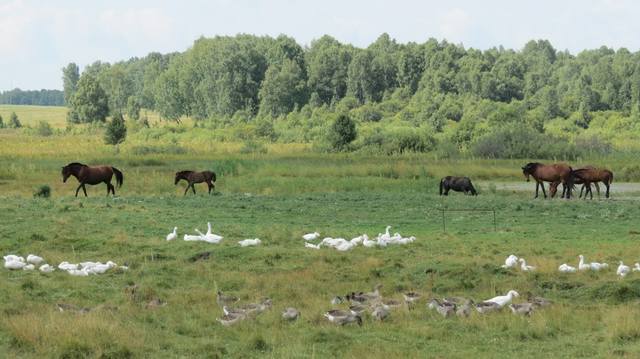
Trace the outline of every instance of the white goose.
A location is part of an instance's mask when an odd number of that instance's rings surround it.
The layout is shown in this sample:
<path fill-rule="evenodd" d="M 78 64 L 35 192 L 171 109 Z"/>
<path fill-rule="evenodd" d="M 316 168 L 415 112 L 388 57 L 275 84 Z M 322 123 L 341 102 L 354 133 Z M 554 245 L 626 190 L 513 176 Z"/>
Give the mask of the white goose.
<path fill-rule="evenodd" d="M 45 264 L 39 267 L 39 271 L 43 272 L 44 273 L 50 273 L 54 271 L 55 271 L 55 267 L 52 266 L 48 264 Z"/>
<path fill-rule="evenodd" d="M 216 234 L 213 234 L 212 231 L 212 227 L 210 222 L 207 223 L 208 228 L 207 232 L 205 235 L 205 241 L 213 243 L 217 243 L 221 241 L 223 238 L 224 237 Z"/>
<path fill-rule="evenodd" d="M 378 237 L 384 241 L 388 242 L 391 238 L 390 232 L 389 232 L 392 227 L 388 225 L 385 230 L 385 231 L 386 232 Z"/>
<path fill-rule="evenodd" d="M 254 246 L 259 245 L 261 242 L 261 240 L 257 238 L 253 239 L 247 239 L 237 242 L 239 243 L 241 247 Z"/>
<path fill-rule="evenodd" d="M 35 269 L 35 266 L 32 264 L 26 264 L 22 269 L 26 271 L 30 271 Z"/>
<path fill-rule="evenodd" d="M 579 255 L 579 259 L 578 270 L 582 271 L 591 269 L 591 266 L 588 264 L 584 263 L 584 257 L 583 255 Z"/>
<path fill-rule="evenodd" d="M 505 264 L 500 267 L 504 268 L 513 268 L 517 266 L 518 261 L 518 257 L 512 254 L 510 255 L 509 255 L 505 261 Z"/>
<path fill-rule="evenodd" d="M 72 264 L 65 261 L 61 263 L 58 266 L 59 269 L 67 271 L 72 270 L 77 270 L 78 268 L 78 264 Z"/>
<path fill-rule="evenodd" d="M 302 236 L 305 241 L 309 241 L 317 239 L 320 235 L 318 232 L 312 232 L 314 233 L 309 233 L 305 234 Z"/>
<path fill-rule="evenodd" d="M 8 255 L 3 257 L 5 261 L 5 262 L 12 261 L 16 261 L 25 262 L 25 261 L 24 257 L 19 256 L 11 254 Z"/>
<path fill-rule="evenodd" d="M 5 260 L 4 266 L 6 269 L 10 269 L 14 270 L 19 269 L 23 269 L 26 265 L 26 263 L 18 260 L 11 260 L 7 261 Z"/>
<path fill-rule="evenodd" d="M 200 235 L 191 235 L 185 234 L 183 238 L 185 242 L 186 241 L 200 241 L 202 240 L 202 236 Z"/>
<path fill-rule="evenodd" d="M 625 266 L 621 260 L 617 269 L 616 274 L 622 278 L 624 278 L 631 270 L 632 269 L 628 266 L 626 264 Z"/>
<path fill-rule="evenodd" d="M 169 233 L 166 237 L 166 240 L 169 241 L 175 240 L 177 237 L 177 227 L 174 227 L 173 232 Z"/>
<path fill-rule="evenodd" d="M 305 243 L 305 247 L 307 248 L 316 249 L 320 249 L 320 244 L 316 245 L 315 245 L 311 243 Z"/>
<path fill-rule="evenodd" d="M 350 240 L 351 243 L 358 244 L 362 243 L 366 238 L 368 241 L 368 236 L 365 234 L 360 235 L 362 236 L 355 237 Z"/>
<path fill-rule="evenodd" d="M 633 268 L 632 269 L 633 273 L 634 272 L 640 271 L 640 263 L 635 263 Z"/>
<path fill-rule="evenodd" d="M 520 258 L 519 261 L 521 264 L 521 270 L 524 271 L 535 271 L 536 267 L 534 266 L 527 265 L 525 260 L 524 258 Z"/>
<path fill-rule="evenodd" d="M 79 269 L 70 269 L 66 271 L 73 276 L 87 276 L 89 275 L 88 271 L 87 271 L 83 269 L 77 270 Z"/>
<path fill-rule="evenodd" d="M 576 272 L 576 268 L 569 265 L 565 263 L 562 263 L 558 268 L 559 271 L 563 273 L 574 273 Z"/>
<path fill-rule="evenodd" d="M 514 298 L 519 296 L 518 292 L 514 290 L 510 290 L 506 295 L 502 296 L 498 296 L 484 301 L 485 302 L 489 302 L 496 303 L 499 307 L 503 307 L 511 302 Z"/>
<path fill-rule="evenodd" d="M 345 240 L 345 241 L 340 243 L 336 246 L 335 247 L 336 250 L 341 251 L 348 251 L 355 247 L 357 245 L 353 243 Z"/>
<path fill-rule="evenodd" d="M 369 238 L 367 237 L 363 239 L 362 245 L 365 247 L 369 248 L 374 247 L 377 245 L 377 241 L 373 240 L 369 240 Z"/>
<path fill-rule="evenodd" d="M 30 254 L 27 257 L 27 262 L 34 265 L 39 265 L 44 262 L 44 260 L 43 258 L 36 255 Z"/>
<path fill-rule="evenodd" d="M 109 261 L 105 264 L 99 263 L 95 263 L 94 265 L 82 267 L 84 268 L 81 269 L 89 274 L 102 274 L 111 269 L 117 267 L 116 263 L 112 262 L 113 261 Z"/>

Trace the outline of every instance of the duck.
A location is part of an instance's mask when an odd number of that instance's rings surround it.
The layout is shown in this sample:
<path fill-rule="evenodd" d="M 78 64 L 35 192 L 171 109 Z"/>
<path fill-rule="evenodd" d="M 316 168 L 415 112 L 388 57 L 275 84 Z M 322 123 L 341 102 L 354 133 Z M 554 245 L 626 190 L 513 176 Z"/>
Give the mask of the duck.
<path fill-rule="evenodd" d="M 533 305 L 537 307 L 542 307 L 549 306 L 553 303 L 551 300 L 541 297 L 533 296 L 529 293 L 527 301 Z"/>
<path fill-rule="evenodd" d="M 222 306 L 238 302 L 239 298 L 235 296 L 230 295 L 226 295 L 221 291 L 217 291 L 216 296 L 216 300 L 218 304 Z"/>
<path fill-rule="evenodd" d="M 497 296 L 493 298 L 483 301 L 486 302 L 492 302 L 498 304 L 498 306 L 503 307 L 511 302 L 514 298 L 519 296 L 518 292 L 514 290 L 510 290 L 506 295 L 502 296 Z"/>
<path fill-rule="evenodd" d="M 476 311 L 482 314 L 486 314 L 491 312 L 500 310 L 502 308 L 497 303 L 493 302 L 482 302 L 475 304 Z"/>
<path fill-rule="evenodd" d="M 14 261 L 25 262 L 25 258 L 17 255 L 10 254 L 8 255 L 3 257 L 5 261 L 6 262 L 10 262 Z"/>
<path fill-rule="evenodd" d="M 349 306 L 349 310 L 354 314 L 359 315 L 363 313 L 367 308 L 367 307 L 361 304 L 357 303 L 356 303 Z"/>
<path fill-rule="evenodd" d="M 241 247 L 254 246 L 260 245 L 261 241 L 259 238 L 254 238 L 256 239 L 247 239 L 237 242 L 239 243 Z"/>
<path fill-rule="evenodd" d="M 44 262 L 44 259 L 41 257 L 36 255 L 30 254 L 29 254 L 26 261 L 29 263 L 37 266 Z"/>
<path fill-rule="evenodd" d="M 635 263 L 633 268 L 632 269 L 633 273 L 634 272 L 640 271 L 640 263 Z"/>
<path fill-rule="evenodd" d="M 312 232 L 314 233 L 308 233 L 303 235 L 302 238 L 306 241 L 316 240 L 321 235 L 317 232 Z"/>
<path fill-rule="evenodd" d="M 351 292 L 353 293 L 347 294 L 346 299 L 350 301 L 351 302 L 360 303 L 364 303 L 368 302 L 370 298 L 366 296 L 365 296 L 363 292 L 358 292 L 360 293 Z"/>
<path fill-rule="evenodd" d="M 70 269 L 66 271 L 73 276 L 87 276 L 89 275 L 88 271 L 87 271 L 83 269 Z"/>
<path fill-rule="evenodd" d="M 348 251 L 352 249 L 356 246 L 356 244 L 345 240 L 345 241 L 340 243 L 336 246 L 335 247 L 336 250 L 341 251 Z"/>
<path fill-rule="evenodd" d="M 376 319 L 377 320 L 382 321 L 386 319 L 390 314 L 389 309 L 383 306 L 377 306 L 373 309 L 372 313 L 372 317 Z"/>
<path fill-rule="evenodd" d="M 458 307 L 456 311 L 456 315 L 460 317 L 467 317 L 469 316 L 471 312 L 471 308 L 474 303 L 473 300 L 467 300 L 465 303 Z"/>
<path fill-rule="evenodd" d="M 625 266 L 621 260 L 617 269 L 616 274 L 622 278 L 624 278 L 631 270 L 632 269 L 628 266 L 626 264 Z"/>
<path fill-rule="evenodd" d="M 578 270 L 582 271 L 591 269 L 591 268 L 590 264 L 584 263 L 584 256 L 582 255 L 578 255 L 579 259 Z"/>
<path fill-rule="evenodd" d="M 316 249 L 320 249 L 320 244 L 318 244 L 316 245 L 311 243 L 305 242 L 305 247 L 307 248 Z"/>
<path fill-rule="evenodd" d="M 526 302 L 528 303 L 514 304 L 510 304 L 509 307 L 511 310 L 513 314 L 530 316 L 534 309 L 534 305 L 531 303 Z"/>
<path fill-rule="evenodd" d="M 58 265 L 58 269 L 64 270 L 66 271 L 73 270 L 77 270 L 79 266 L 78 264 L 74 264 L 64 261 Z"/>
<path fill-rule="evenodd" d="M 332 298 L 331 303 L 331 304 L 336 305 L 343 303 L 344 300 L 343 299 L 341 296 L 336 296 Z"/>
<path fill-rule="evenodd" d="M 518 261 L 518 257 L 512 254 L 508 256 L 505 261 L 505 264 L 500 267 L 507 269 L 508 268 L 513 268 L 517 266 Z"/>
<path fill-rule="evenodd" d="M 6 261 L 5 259 L 4 267 L 7 269 L 15 270 L 19 269 L 23 269 L 27 264 L 25 262 L 16 260 L 12 260 Z"/>
<path fill-rule="evenodd" d="M 576 268 L 569 265 L 565 263 L 562 263 L 558 268 L 559 271 L 563 273 L 574 273 L 576 272 Z"/>
<path fill-rule="evenodd" d="M 173 232 L 169 233 L 166 237 L 166 240 L 169 241 L 175 240 L 177 237 L 177 227 L 174 227 Z"/>
<path fill-rule="evenodd" d="M 412 291 L 412 292 L 403 293 L 403 296 L 407 304 L 413 304 L 420 300 L 421 296 L 420 294 Z"/>
<path fill-rule="evenodd" d="M 284 320 L 293 321 L 297 320 L 300 315 L 300 313 L 297 309 L 292 307 L 288 307 L 283 311 L 281 316 Z"/>
<path fill-rule="evenodd" d="M 185 234 L 183 238 L 185 242 L 186 241 L 199 241 L 203 240 L 203 239 L 202 235 L 191 235 Z"/>
<path fill-rule="evenodd" d="M 356 323 L 361 326 L 362 324 L 362 319 L 360 315 L 353 314 L 353 313 L 341 310 L 331 310 L 324 313 L 324 317 L 332 323 L 340 325 L 345 325 L 351 323 Z"/>
<path fill-rule="evenodd" d="M 43 272 L 44 273 L 50 273 L 56 270 L 55 269 L 53 266 L 52 266 L 48 264 L 44 264 L 39 267 L 39 271 Z"/>
<path fill-rule="evenodd" d="M 521 270 L 524 271 L 533 271 L 537 268 L 535 266 L 527 265 L 525 260 L 524 258 L 520 258 L 519 261 L 521 264 Z"/>
<path fill-rule="evenodd" d="M 365 234 L 363 234 L 361 235 L 353 238 L 349 241 L 355 245 L 362 243 L 366 238 L 368 241 L 368 236 Z"/>
<path fill-rule="evenodd" d="M 369 240 L 368 236 L 367 238 L 363 238 L 362 244 L 363 246 L 369 248 L 374 247 L 379 243 L 375 240 Z"/>
<path fill-rule="evenodd" d="M 362 296 L 369 299 L 376 299 L 380 298 L 380 293 L 379 291 L 381 287 L 382 289 L 382 284 L 377 284 L 372 292 L 367 293 L 363 293 Z"/>
<path fill-rule="evenodd" d="M 386 299 L 381 301 L 382 305 L 387 309 L 390 309 L 399 308 L 402 306 L 402 302 L 398 301 L 400 300 L 390 299 Z"/>
<path fill-rule="evenodd" d="M 246 315 L 242 314 L 226 314 L 220 318 L 216 319 L 219 322 L 224 326 L 230 326 L 235 324 L 238 323 L 246 318 Z"/>
<path fill-rule="evenodd" d="M 445 318 L 455 314 L 456 310 L 456 304 L 450 302 L 438 301 L 440 300 L 434 298 L 429 301 L 428 306 L 430 309 L 434 309 Z"/>

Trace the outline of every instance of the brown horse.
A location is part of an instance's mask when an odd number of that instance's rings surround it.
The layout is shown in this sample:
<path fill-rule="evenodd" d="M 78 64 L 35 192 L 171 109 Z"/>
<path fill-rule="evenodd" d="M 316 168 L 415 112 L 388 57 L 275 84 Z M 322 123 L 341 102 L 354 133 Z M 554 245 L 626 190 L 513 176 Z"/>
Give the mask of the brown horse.
<path fill-rule="evenodd" d="M 175 177 L 175 185 L 177 185 L 180 180 L 185 180 L 189 183 L 185 190 L 184 195 L 187 193 L 189 188 L 191 188 L 194 195 L 196 194 L 194 186 L 195 183 L 199 183 L 206 182 L 208 186 L 208 193 L 211 194 L 212 189 L 215 189 L 216 174 L 212 171 L 208 171 L 198 172 L 188 170 L 186 171 L 182 171 L 176 172 Z"/>
<path fill-rule="evenodd" d="M 111 178 L 115 175 L 118 187 L 121 187 L 123 183 L 123 173 L 114 167 L 108 166 L 103 166 L 91 167 L 80 163 L 74 162 L 62 167 L 63 184 L 65 183 L 69 177 L 73 175 L 80 183 L 76 191 L 75 196 L 78 197 L 78 191 L 82 188 L 86 198 L 87 194 L 85 184 L 94 185 L 104 182 L 107 186 L 107 197 L 110 192 L 115 196 L 115 188 L 111 183 Z"/>
<path fill-rule="evenodd" d="M 557 188 L 557 184 L 563 183 L 563 191 L 562 198 L 569 198 L 570 194 L 568 190 L 568 183 L 571 171 L 571 167 L 565 164 L 556 164 L 546 165 L 539 163 L 527 163 L 522 169 L 524 175 L 527 181 L 530 181 L 530 176 L 533 177 L 536 182 L 536 194 L 534 198 L 537 198 L 539 194 L 539 188 L 541 186 L 544 197 L 547 197 L 544 186 L 544 182 L 551 182 L 550 188 Z M 551 197 L 555 196 L 555 191 L 551 190 Z"/>
<path fill-rule="evenodd" d="M 598 182 L 602 182 L 606 188 L 606 192 L 605 197 L 609 199 L 610 191 L 610 185 L 613 180 L 613 173 L 609 170 L 605 169 L 600 169 L 591 167 L 587 168 L 582 168 L 571 172 L 570 179 L 571 184 L 576 183 L 582 183 L 586 186 L 587 190 L 585 193 L 585 200 L 588 193 L 593 200 L 593 196 L 591 187 L 591 183 L 595 183 L 596 187 Z"/>

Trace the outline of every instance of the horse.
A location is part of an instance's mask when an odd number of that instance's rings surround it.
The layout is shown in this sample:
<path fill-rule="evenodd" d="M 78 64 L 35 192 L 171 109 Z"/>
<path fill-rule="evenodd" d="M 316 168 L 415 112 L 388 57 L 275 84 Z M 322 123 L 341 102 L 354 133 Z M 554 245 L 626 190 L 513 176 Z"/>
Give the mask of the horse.
<path fill-rule="evenodd" d="M 123 175 L 121 171 L 111 166 L 101 166 L 91 167 L 81 163 L 76 162 L 72 162 L 62 168 L 63 183 L 65 183 L 70 176 L 74 176 L 81 183 L 76 190 L 75 196 L 76 198 L 81 187 L 86 197 L 88 197 L 85 186 L 86 184 L 95 185 L 104 182 L 107 186 L 107 197 L 111 192 L 115 197 L 115 188 L 111 183 L 111 178 L 115 175 L 118 187 L 121 187 L 123 183 Z"/>
<path fill-rule="evenodd" d="M 570 194 L 568 190 L 568 183 L 571 171 L 572 171 L 571 167 L 565 164 L 556 164 L 546 165 L 539 163 L 527 163 L 522 169 L 524 175 L 528 183 L 530 180 L 530 176 L 534 178 L 536 182 L 536 194 L 534 198 L 538 198 L 539 194 L 539 187 L 541 187 L 545 199 L 547 197 L 544 186 L 544 182 L 551 182 L 550 190 L 550 194 L 552 198 L 555 196 L 557 185 L 561 183 L 563 184 L 563 189 L 562 198 L 569 198 Z"/>
<path fill-rule="evenodd" d="M 580 190 L 580 193 L 579 198 L 582 198 L 583 194 L 584 193 L 587 186 L 587 185 L 582 179 L 577 177 L 573 177 L 572 180 L 571 190 L 574 190 L 576 184 L 578 185 L 582 184 L 582 186 Z M 598 183 L 599 182 L 595 182 L 593 183 L 596 188 L 597 194 L 599 198 L 600 195 L 600 187 Z M 557 183 L 554 187 L 553 183 L 550 187 L 550 192 L 554 194 L 557 190 Z M 580 169 L 595 169 L 595 167 L 591 166 L 585 166 Z M 590 189 L 590 187 L 587 191 L 587 193 Z"/>
<path fill-rule="evenodd" d="M 584 196 L 585 200 L 588 193 L 593 200 L 593 196 L 591 187 L 591 183 L 597 184 L 598 182 L 602 182 L 606 188 L 606 192 L 605 197 L 609 199 L 610 191 L 610 185 L 613 180 L 613 174 L 610 170 L 606 169 L 600 169 L 590 167 L 592 168 L 582 168 L 577 170 L 571 171 L 570 178 L 570 183 L 584 183 L 587 189 Z"/>
<path fill-rule="evenodd" d="M 447 176 L 442 178 L 440 182 L 440 195 L 448 196 L 449 190 L 460 192 L 467 194 L 471 193 L 472 195 L 477 196 L 477 192 L 473 186 L 470 179 L 467 177 L 461 177 Z"/>
<path fill-rule="evenodd" d="M 180 180 L 185 180 L 189 183 L 185 190 L 184 195 L 185 197 L 190 187 L 194 195 L 196 194 L 194 186 L 195 183 L 199 183 L 206 182 L 208 186 L 208 193 L 211 194 L 212 189 L 215 189 L 216 174 L 211 171 L 195 172 L 197 171 L 186 170 L 188 171 L 182 171 L 176 172 L 175 177 L 175 185 L 177 185 Z"/>

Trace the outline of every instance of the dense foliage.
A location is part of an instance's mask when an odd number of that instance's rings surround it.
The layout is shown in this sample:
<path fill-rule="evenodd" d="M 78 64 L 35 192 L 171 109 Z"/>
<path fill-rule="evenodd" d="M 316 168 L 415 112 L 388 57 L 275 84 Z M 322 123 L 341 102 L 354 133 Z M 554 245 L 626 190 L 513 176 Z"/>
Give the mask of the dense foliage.
<path fill-rule="evenodd" d="M 178 121 L 185 116 L 219 127 L 242 128 L 245 137 L 261 137 L 282 142 L 307 142 L 324 140 L 331 125 L 339 114 L 346 113 L 357 123 L 359 136 L 352 147 L 382 148 L 384 152 L 425 151 L 445 147 L 447 153 L 461 151 L 480 156 L 515 157 L 538 155 L 573 156 L 584 150 L 595 151 L 610 149 L 614 143 L 619 150 L 640 137 L 638 118 L 640 106 L 640 53 L 632 53 L 623 48 L 616 51 L 605 47 L 583 51 L 576 55 L 554 49 L 547 40 L 531 41 L 520 51 L 497 48 L 482 51 L 431 39 L 421 44 L 413 43 L 401 44 L 384 34 L 366 48 L 357 48 L 326 36 L 314 41 L 306 49 L 284 34 L 276 38 L 245 35 L 229 37 L 199 38 L 186 52 L 167 54 L 152 53 L 147 56 L 113 64 L 98 62 L 86 67 L 79 80 L 78 88 L 85 78 L 94 78 L 106 94 L 109 112 L 137 119 L 142 108 L 158 111 L 163 118 Z M 71 63 L 65 70 L 64 78 L 76 68 Z M 552 145 L 539 150 L 540 141 L 547 141 Z M 86 115 L 81 122 L 102 119 Z"/>
<path fill-rule="evenodd" d="M 64 105 L 64 99 L 63 92 L 58 90 L 27 90 L 27 91 L 16 88 L 8 91 L 0 91 L 0 104 L 23 105 L 57 106 L 61 106 Z"/>
<path fill-rule="evenodd" d="M 106 128 L 105 135 L 104 139 L 106 144 L 117 145 L 123 142 L 126 138 L 127 130 L 123 116 L 120 114 L 114 116 L 108 124 Z"/>

